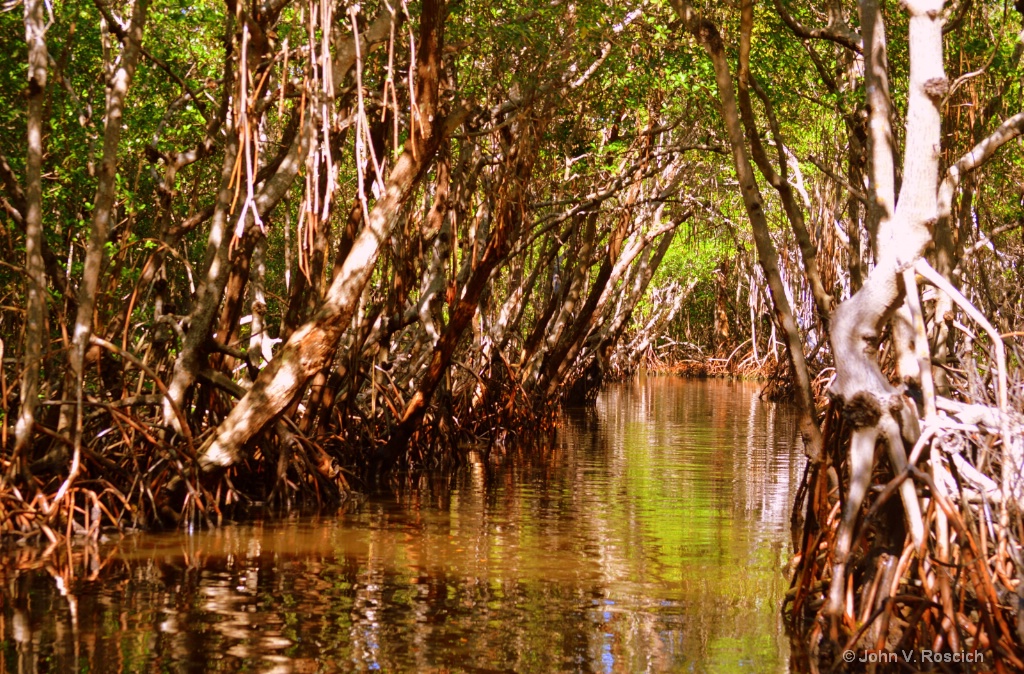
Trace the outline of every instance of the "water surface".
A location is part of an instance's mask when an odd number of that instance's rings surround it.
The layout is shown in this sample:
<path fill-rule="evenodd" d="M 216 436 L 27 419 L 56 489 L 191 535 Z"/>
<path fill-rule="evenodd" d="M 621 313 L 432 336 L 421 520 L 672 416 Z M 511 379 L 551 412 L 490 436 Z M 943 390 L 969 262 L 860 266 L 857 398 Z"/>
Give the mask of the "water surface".
<path fill-rule="evenodd" d="M 211 532 L 131 536 L 82 554 L 23 552 L 0 560 L 0 673 L 45 671 L 292 672 L 374 671 L 449 672 L 785 672 L 789 648 L 779 613 L 789 551 L 789 509 L 802 467 L 792 409 L 760 401 L 754 384 L 643 378 L 604 389 L 593 409 L 567 411 L 549 449 L 519 457 L 513 437 L 504 456 L 468 465 L 454 477 L 425 476 L 337 515 L 228 526 Z"/>

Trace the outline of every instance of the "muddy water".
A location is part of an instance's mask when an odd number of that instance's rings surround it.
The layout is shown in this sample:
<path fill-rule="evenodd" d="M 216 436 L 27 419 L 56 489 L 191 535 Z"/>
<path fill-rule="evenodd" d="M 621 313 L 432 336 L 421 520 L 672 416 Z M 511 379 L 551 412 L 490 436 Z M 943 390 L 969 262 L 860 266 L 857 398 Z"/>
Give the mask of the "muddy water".
<path fill-rule="evenodd" d="M 29 550 L 2 562 L 0 672 L 250 671 L 570 672 L 770 672 L 788 669 L 788 645 L 779 616 L 788 550 L 789 507 L 802 466 L 791 409 L 759 401 L 755 385 L 650 378 L 606 388 L 593 410 L 567 412 L 549 451 L 518 457 L 513 439 L 486 464 L 472 464 L 449 479 L 426 477 L 336 515 L 232 526 L 199 534 L 136 535 L 71 558 L 54 551 L 47 559 Z"/>

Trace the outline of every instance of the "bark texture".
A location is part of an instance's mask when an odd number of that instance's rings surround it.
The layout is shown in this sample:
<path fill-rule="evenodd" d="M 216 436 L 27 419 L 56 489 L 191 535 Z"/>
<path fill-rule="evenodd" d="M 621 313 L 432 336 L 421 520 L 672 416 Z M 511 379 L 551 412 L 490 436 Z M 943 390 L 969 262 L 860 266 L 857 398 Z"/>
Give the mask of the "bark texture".
<path fill-rule="evenodd" d="M 801 253 L 805 276 L 810 287 L 821 324 L 827 328 L 834 298 L 824 288 L 818 266 L 816 249 L 806 225 L 803 208 L 798 202 L 790 181 L 786 149 L 770 100 L 753 79 L 749 69 L 749 59 L 754 19 L 753 1 L 747 0 L 742 3 L 741 20 L 740 61 L 737 86 L 739 108 L 754 162 L 767 182 L 778 192 Z M 774 168 L 761 142 L 750 97 L 750 89 L 755 89 L 763 102 L 777 151 L 778 172 Z"/>

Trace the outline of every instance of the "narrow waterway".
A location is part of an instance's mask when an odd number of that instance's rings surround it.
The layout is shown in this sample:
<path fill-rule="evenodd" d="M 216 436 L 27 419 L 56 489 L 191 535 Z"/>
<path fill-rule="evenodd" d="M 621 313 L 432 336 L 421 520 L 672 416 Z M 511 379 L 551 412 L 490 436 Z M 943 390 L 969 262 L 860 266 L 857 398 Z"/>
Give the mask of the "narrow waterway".
<path fill-rule="evenodd" d="M 779 614 L 789 550 L 789 508 L 803 466 L 791 408 L 760 401 L 755 384 L 645 378 L 605 388 L 593 409 L 567 412 L 549 450 L 520 457 L 511 438 L 504 454 L 468 466 L 451 479 L 423 478 L 398 492 L 378 495 L 337 515 L 230 526 L 198 534 L 136 535 L 72 555 L 25 550 L 0 559 L 1 672 L 271 671 L 548 672 L 775 672 L 788 670 L 788 643 Z"/>

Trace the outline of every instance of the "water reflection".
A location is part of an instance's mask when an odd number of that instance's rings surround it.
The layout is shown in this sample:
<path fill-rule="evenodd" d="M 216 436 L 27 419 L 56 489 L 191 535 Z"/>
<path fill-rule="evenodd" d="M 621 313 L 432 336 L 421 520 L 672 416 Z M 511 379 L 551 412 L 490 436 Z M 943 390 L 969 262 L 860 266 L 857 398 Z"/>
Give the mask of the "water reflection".
<path fill-rule="evenodd" d="M 654 378 L 607 388 L 594 409 L 568 412 L 555 442 L 538 456 L 517 457 L 514 439 L 500 462 L 474 463 L 450 479 L 426 477 L 340 516 L 232 526 L 206 533 L 135 536 L 104 547 L 74 553 L 26 551 L 6 559 L 2 573 L 0 672 L 71 671 L 238 671 L 285 672 L 339 671 L 496 672 L 785 671 L 789 647 L 777 612 L 786 581 L 781 570 L 787 558 L 789 504 L 801 469 L 793 414 L 786 408 L 760 402 L 754 385 Z"/>

